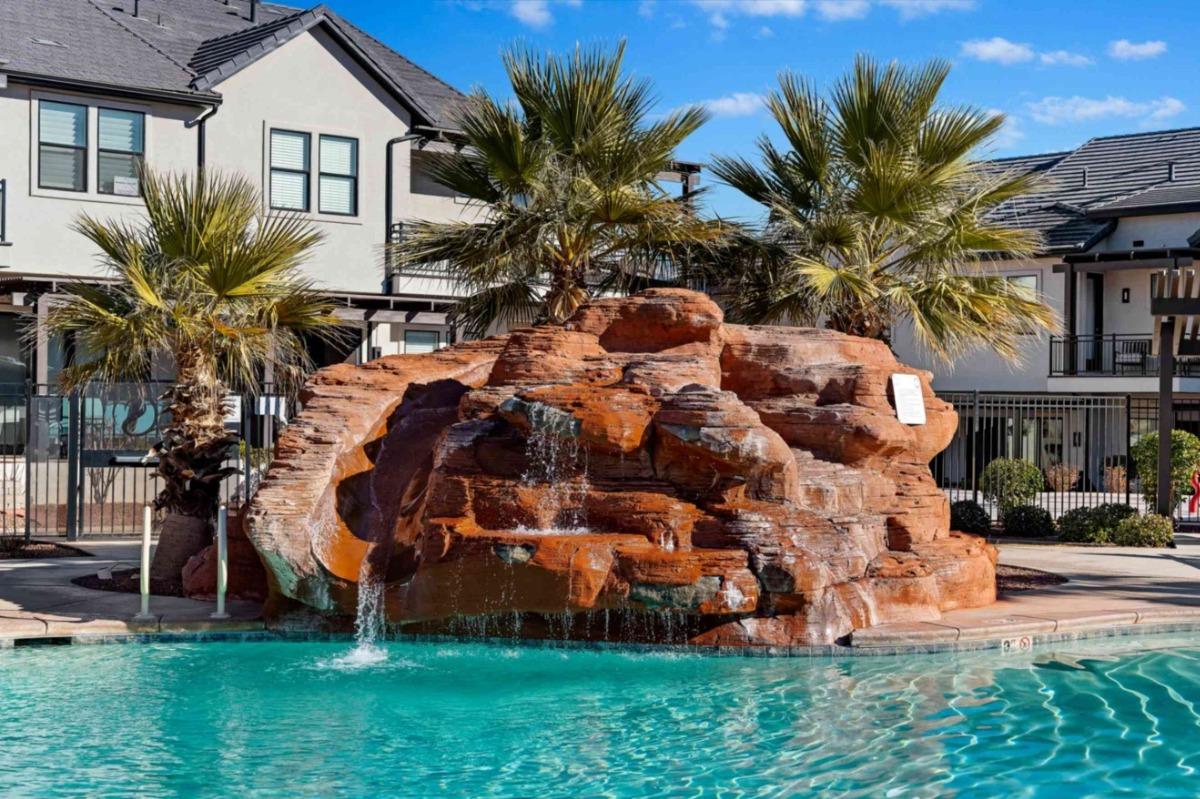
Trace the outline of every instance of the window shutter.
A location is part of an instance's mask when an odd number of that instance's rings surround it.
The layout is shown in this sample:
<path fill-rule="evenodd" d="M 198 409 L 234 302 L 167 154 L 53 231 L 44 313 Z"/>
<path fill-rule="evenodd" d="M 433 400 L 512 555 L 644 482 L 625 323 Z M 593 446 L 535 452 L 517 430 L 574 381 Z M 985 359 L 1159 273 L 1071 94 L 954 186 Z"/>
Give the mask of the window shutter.
<path fill-rule="evenodd" d="M 140 113 L 101 108 L 99 112 L 98 127 L 98 145 L 100 149 L 134 153 L 143 153 L 144 133 L 144 116 Z"/>
<path fill-rule="evenodd" d="M 41 143 L 80 147 L 87 146 L 87 108 L 82 106 L 46 101 L 41 101 L 39 109 L 39 135 Z"/>
<path fill-rule="evenodd" d="M 322 136 L 320 142 L 320 171 L 324 173 L 348 176 L 354 176 L 357 172 L 356 142 L 349 139 Z"/>
<path fill-rule="evenodd" d="M 271 205 L 276 208 L 292 210 L 305 210 L 307 203 L 307 174 L 273 171 L 271 175 Z"/>
<path fill-rule="evenodd" d="M 320 195 L 320 211 L 325 213 L 348 214 L 354 214 L 355 192 L 353 179 L 321 175 L 319 187 Z"/>
<path fill-rule="evenodd" d="M 282 131 L 271 131 L 271 164 L 272 168 L 308 171 L 308 135 Z"/>

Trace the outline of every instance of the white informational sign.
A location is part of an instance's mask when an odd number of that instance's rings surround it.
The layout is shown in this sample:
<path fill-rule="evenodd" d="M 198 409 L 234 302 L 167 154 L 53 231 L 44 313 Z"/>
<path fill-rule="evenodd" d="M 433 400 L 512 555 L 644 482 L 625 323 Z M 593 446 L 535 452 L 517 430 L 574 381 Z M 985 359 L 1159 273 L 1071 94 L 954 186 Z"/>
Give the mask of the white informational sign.
<path fill-rule="evenodd" d="M 926 414 L 921 383 L 918 376 L 910 374 L 900 374 L 891 374 L 891 380 L 897 416 L 900 422 L 911 425 L 922 425 L 926 423 Z"/>
<path fill-rule="evenodd" d="M 135 197 L 140 195 L 140 183 L 139 179 L 135 177 L 119 176 L 114 176 L 113 181 L 113 194 L 120 196 L 126 196 Z"/>

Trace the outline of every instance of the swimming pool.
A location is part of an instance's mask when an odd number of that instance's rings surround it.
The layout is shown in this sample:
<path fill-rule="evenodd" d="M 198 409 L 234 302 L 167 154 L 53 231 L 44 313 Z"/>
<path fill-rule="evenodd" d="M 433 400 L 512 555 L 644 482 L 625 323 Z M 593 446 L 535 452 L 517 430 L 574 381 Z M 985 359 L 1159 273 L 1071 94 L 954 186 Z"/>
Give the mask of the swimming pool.
<path fill-rule="evenodd" d="M 0 795 L 21 797 L 92 796 L 196 797 L 219 796 L 575 797 L 712 796 L 1108 796 L 1123 790 L 1160 797 L 1195 796 L 1200 785 L 1200 636 L 1064 644 L 1021 655 L 990 652 L 900 657 L 770 659 L 511 647 L 479 644 L 395 643 L 372 653 L 348 655 L 352 644 L 295 642 L 196 643 L 28 648 L 0 651 Z"/>

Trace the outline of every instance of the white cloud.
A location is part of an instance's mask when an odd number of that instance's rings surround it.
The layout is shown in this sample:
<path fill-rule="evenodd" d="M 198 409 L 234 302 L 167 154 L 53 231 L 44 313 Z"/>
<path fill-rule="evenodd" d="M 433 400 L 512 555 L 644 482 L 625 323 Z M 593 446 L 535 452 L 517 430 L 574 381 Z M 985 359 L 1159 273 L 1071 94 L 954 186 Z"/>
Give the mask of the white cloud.
<path fill-rule="evenodd" d="M 1039 53 L 1038 57 L 1041 63 L 1048 65 L 1087 66 L 1094 63 L 1093 59 L 1085 55 L 1064 50 L 1054 50 L 1056 51 L 1043 52 Z"/>
<path fill-rule="evenodd" d="M 1107 117 L 1115 117 L 1139 119 L 1144 123 L 1161 121 L 1177 115 L 1187 108 L 1179 99 L 1168 96 L 1146 101 L 1132 101 L 1123 97 L 1088 98 L 1077 96 L 1067 98 L 1049 96 L 1027 105 L 1029 112 L 1035 120 L 1044 124 L 1057 125 L 1090 121 Z"/>
<path fill-rule="evenodd" d="M 537 28 L 542 28 L 549 25 L 554 21 L 551 12 L 551 0 L 513 0 L 510 6 L 510 13 L 523 24 Z M 583 0 L 556 0 L 557 3 L 577 8 L 581 6 Z"/>
<path fill-rule="evenodd" d="M 879 0 L 881 5 L 890 7 L 896 10 L 902 19 L 912 19 L 918 17 L 935 14 L 945 11 L 962 11 L 972 9 L 975 5 L 974 0 Z"/>
<path fill-rule="evenodd" d="M 1142 60 L 1156 57 L 1166 52 L 1167 48 L 1166 43 L 1160 40 L 1152 40 L 1139 43 L 1135 43 L 1125 39 L 1110 42 L 1108 49 L 1109 55 L 1120 60 Z"/>
<path fill-rule="evenodd" d="M 757 113 L 764 108 L 764 97 L 760 94 L 748 92 L 737 92 L 723 97 L 702 101 L 701 105 L 705 107 L 713 114 L 717 116 L 748 116 Z"/>
<path fill-rule="evenodd" d="M 817 0 L 816 11 L 819 17 L 828 21 L 835 21 L 864 18 L 870 10 L 870 3 L 866 0 Z"/>
<path fill-rule="evenodd" d="M 653 17 L 655 8 L 655 0 L 640 0 L 638 7 L 638 14 L 645 18 L 649 18 Z"/>
<path fill-rule="evenodd" d="M 759 29 L 756 35 L 760 38 L 770 38 L 774 36 L 774 31 L 768 26 L 763 25 Z"/>
<path fill-rule="evenodd" d="M 982 61 L 998 63 L 1008 65 L 1032 60 L 1035 56 L 1033 49 L 1027 44 L 1015 43 L 1002 37 L 994 37 L 990 39 L 977 39 L 964 42 L 961 47 L 961 55 Z"/>
<path fill-rule="evenodd" d="M 553 21 L 550 13 L 548 0 L 514 0 L 510 8 L 510 13 L 523 24 L 538 28 L 545 27 Z"/>

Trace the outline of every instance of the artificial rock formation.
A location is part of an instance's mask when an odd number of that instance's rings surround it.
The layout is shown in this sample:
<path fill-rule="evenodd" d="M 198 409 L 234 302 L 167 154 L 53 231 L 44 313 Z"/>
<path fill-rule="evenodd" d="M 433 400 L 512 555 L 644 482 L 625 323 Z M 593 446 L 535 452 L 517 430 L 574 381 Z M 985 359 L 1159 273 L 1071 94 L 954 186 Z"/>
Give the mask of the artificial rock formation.
<path fill-rule="evenodd" d="M 341 365 L 317 372 L 307 389 L 304 410 L 282 436 L 275 461 L 247 516 L 247 532 L 267 565 L 276 616 L 302 609 L 332 618 L 354 615 L 360 582 L 381 581 L 388 620 L 414 630 L 678 641 L 717 645 L 798 645 L 835 642 L 855 629 L 890 622 L 938 619 L 942 610 L 983 605 L 995 600 L 995 549 L 979 538 L 949 531 L 948 505 L 926 465 L 949 441 L 957 424 L 954 409 L 931 394 L 928 375 L 899 365 L 886 345 L 825 330 L 725 325 L 719 308 L 701 293 L 661 289 L 628 298 L 598 300 L 584 307 L 564 326 L 527 329 L 425 355 L 387 357 L 360 367 Z M 919 374 L 924 390 L 928 423 L 915 427 L 898 422 L 889 392 L 893 373 Z"/>

